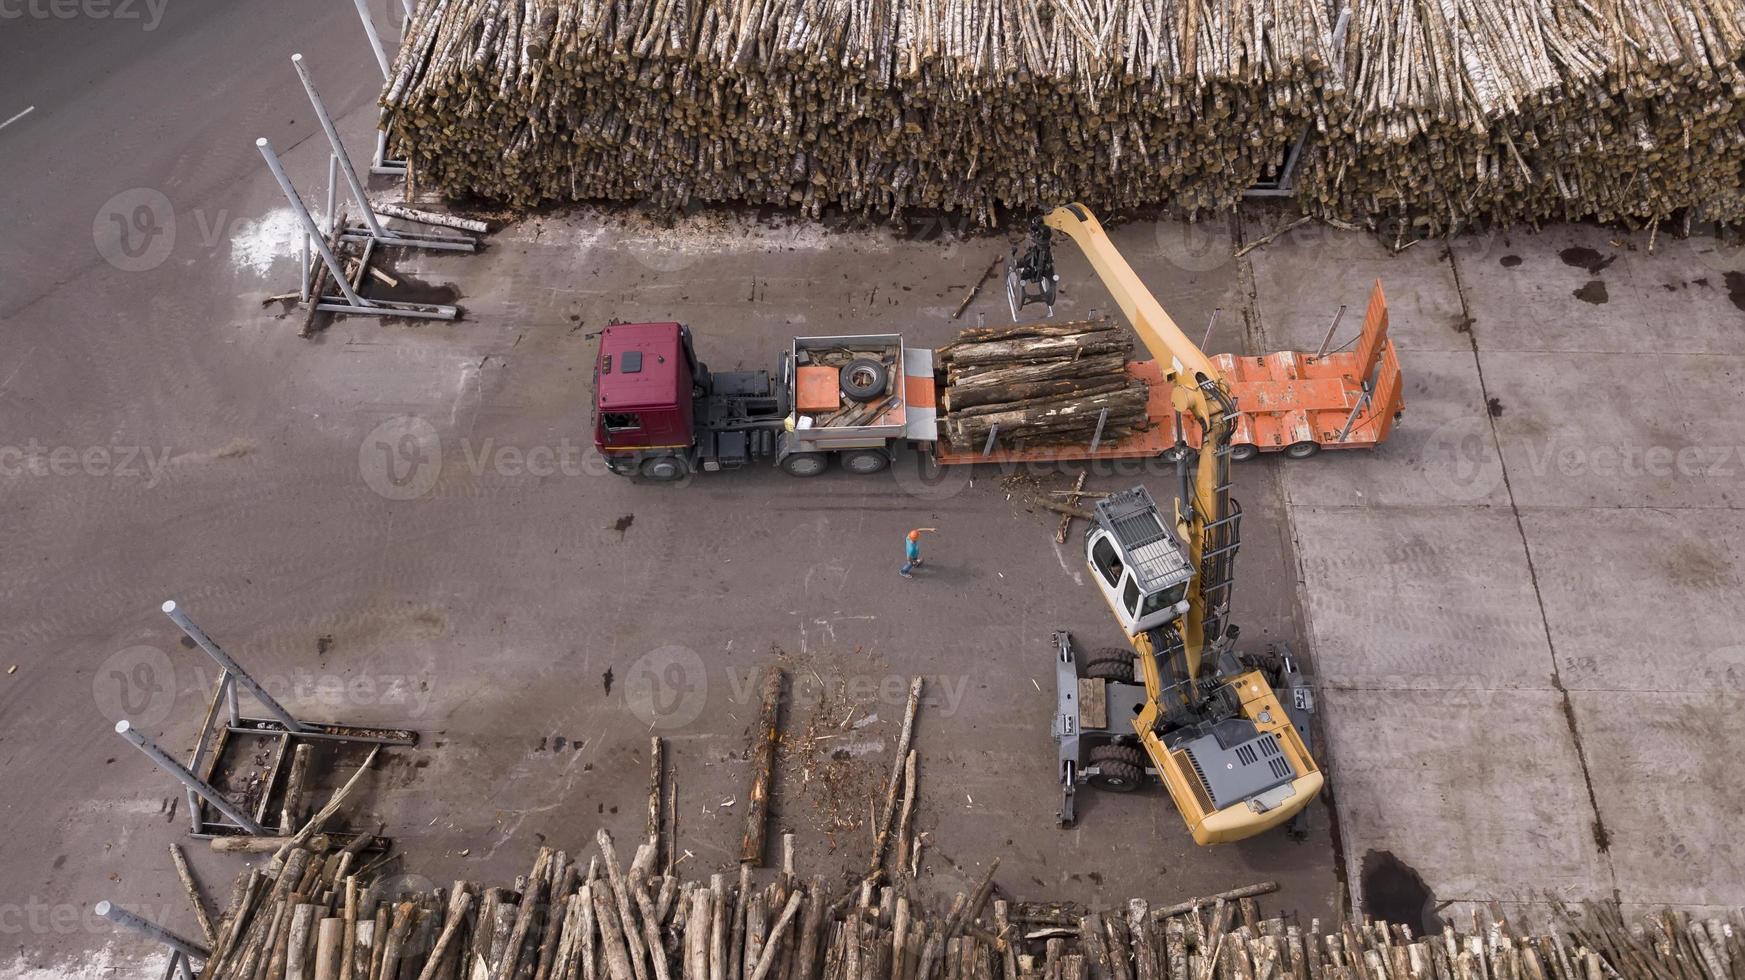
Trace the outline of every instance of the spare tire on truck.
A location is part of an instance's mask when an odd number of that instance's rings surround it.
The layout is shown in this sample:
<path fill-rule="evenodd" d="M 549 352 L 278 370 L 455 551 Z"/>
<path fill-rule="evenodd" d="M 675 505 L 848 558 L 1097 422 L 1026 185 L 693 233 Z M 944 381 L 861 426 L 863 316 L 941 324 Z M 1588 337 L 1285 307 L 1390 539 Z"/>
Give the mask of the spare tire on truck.
<path fill-rule="evenodd" d="M 862 357 L 852 360 L 841 369 L 839 377 L 841 389 L 846 397 L 855 402 L 869 402 L 882 397 L 889 382 L 889 371 L 883 363 L 875 359 Z"/>

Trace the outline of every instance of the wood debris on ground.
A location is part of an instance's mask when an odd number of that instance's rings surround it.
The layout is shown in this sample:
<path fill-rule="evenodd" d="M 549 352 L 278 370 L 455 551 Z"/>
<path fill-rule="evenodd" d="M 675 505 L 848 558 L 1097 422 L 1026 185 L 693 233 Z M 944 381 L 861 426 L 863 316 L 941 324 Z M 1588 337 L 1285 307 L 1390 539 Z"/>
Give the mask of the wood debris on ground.
<path fill-rule="evenodd" d="M 833 890 L 823 877 L 804 878 L 793 869 L 792 839 L 784 841 L 784 867 L 760 884 L 745 864 L 734 878 L 720 872 L 694 881 L 658 872 L 655 841 L 645 842 L 624 865 L 611 836 L 602 829 L 592 854 L 541 848 L 526 876 L 497 887 L 462 880 L 442 889 L 405 874 L 377 877 L 349 870 L 331 854 L 297 847 L 275 868 L 240 876 L 199 980 L 237 980 L 266 976 L 291 980 L 994 980 L 1407 980 L 1413 978 L 1592 980 L 1723 980 L 1745 977 L 1745 917 L 1738 911 L 1696 917 L 1662 910 L 1628 920 L 1612 902 L 1556 909 L 1556 930 L 1529 933 L 1496 916 L 1427 935 L 1367 917 L 1340 923 L 1261 915 L 1254 897 L 1276 888 L 1271 882 L 1164 906 L 1137 899 L 1109 909 L 1008 897 L 996 885 L 997 860 L 942 912 L 913 897 L 909 886 L 868 876 Z"/>

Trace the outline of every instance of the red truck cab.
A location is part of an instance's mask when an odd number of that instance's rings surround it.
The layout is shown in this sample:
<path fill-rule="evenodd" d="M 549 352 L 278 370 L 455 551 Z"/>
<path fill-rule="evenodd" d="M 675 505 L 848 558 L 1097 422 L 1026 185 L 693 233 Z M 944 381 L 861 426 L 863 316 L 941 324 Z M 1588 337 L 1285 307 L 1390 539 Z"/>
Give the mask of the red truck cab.
<path fill-rule="evenodd" d="M 595 369 L 594 439 L 596 447 L 615 470 L 635 472 L 645 459 L 686 454 L 693 446 L 693 390 L 695 366 L 688 329 L 675 322 L 613 325 L 602 333 Z"/>

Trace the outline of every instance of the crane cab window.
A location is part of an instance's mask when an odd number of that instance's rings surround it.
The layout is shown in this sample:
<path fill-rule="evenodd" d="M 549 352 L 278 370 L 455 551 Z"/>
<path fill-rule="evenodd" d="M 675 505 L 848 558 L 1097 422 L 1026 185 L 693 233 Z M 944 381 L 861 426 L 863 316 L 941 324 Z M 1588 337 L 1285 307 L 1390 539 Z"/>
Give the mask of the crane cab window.
<path fill-rule="evenodd" d="M 1093 564 L 1109 586 L 1114 587 L 1119 581 L 1124 570 L 1124 566 L 1111 541 L 1106 537 L 1100 537 L 1092 547 L 1092 556 Z"/>
<path fill-rule="evenodd" d="M 604 428 L 608 433 L 634 431 L 641 428 L 640 413 L 626 412 L 606 412 L 603 417 Z"/>
<path fill-rule="evenodd" d="M 1141 596 L 1138 585 L 1133 578 L 1129 577 L 1126 582 L 1122 595 L 1123 604 L 1131 615 L 1138 617 Z"/>
<path fill-rule="evenodd" d="M 1186 593 L 1186 585 L 1181 585 L 1153 593 L 1145 597 L 1141 608 L 1137 614 L 1140 619 L 1172 607 L 1184 598 Z"/>

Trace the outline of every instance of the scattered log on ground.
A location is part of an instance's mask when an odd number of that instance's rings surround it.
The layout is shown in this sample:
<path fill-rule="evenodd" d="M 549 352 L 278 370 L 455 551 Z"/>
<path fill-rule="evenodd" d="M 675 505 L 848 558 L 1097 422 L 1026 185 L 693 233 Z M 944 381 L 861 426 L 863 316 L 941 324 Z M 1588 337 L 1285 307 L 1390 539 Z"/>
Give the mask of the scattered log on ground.
<path fill-rule="evenodd" d="M 769 797 L 774 776 L 773 769 L 779 730 L 780 707 L 785 677 L 782 669 L 772 666 L 766 668 L 761 688 L 762 696 L 759 718 L 752 750 L 753 778 L 748 797 L 745 826 L 740 855 L 740 861 L 759 866 L 763 865 Z"/>

